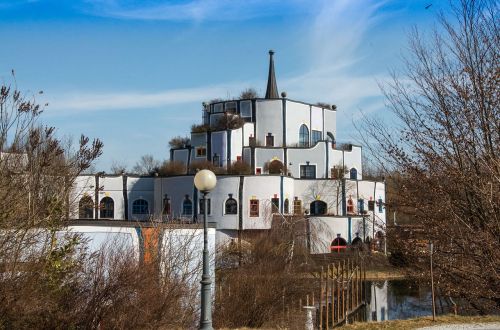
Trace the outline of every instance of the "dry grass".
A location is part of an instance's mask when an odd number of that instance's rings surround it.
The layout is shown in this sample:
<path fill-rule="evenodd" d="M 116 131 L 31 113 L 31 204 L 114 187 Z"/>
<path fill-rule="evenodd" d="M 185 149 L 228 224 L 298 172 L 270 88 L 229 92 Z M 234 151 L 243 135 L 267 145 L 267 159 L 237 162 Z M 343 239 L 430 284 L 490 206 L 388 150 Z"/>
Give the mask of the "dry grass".
<path fill-rule="evenodd" d="M 450 315 L 439 316 L 434 323 L 431 316 L 405 320 L 397 320 L 381 322 L 357 323 L 343 327 L 343 329 L 349 330 L 354 329 L 365 329 L 369 330 L 388 329 L 402 330 L 407 329 L 415 329 L 428 326 L 464 323 L 494 322 L 500 322 L 500 316 L 493 315 L 485 316 L 458 316 L 450 314 Z"/>

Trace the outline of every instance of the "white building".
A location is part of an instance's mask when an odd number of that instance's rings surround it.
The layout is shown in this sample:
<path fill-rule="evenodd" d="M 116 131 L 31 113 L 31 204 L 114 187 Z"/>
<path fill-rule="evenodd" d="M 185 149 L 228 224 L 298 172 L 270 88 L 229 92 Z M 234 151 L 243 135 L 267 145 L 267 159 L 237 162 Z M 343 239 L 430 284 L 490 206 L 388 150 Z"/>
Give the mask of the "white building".
<path fill-rule="evenodd" d="M 273 52 L 270 50 L 270 64 L 266 98 L 258 98 L 222 101 L 204 105 L 202 123 L 191 135 L 190 144 L 170 150 L 170 160 L 184 163 L 187 173 L 199 164 L 211 162 L 214 166 L 224 168 L 236 162 L 245 163 L 250 167 L 250 174 L 240 175 L 218 175 L 217 187 L 210 193 L 208 211 L 209 221 L 215 223 L 218 243 L 237 237 L 239 231 L 269 229 L 273 214 L 290 215 L 306 215 L 317 233 L 318 243 L 311 247 L 312 252 L 328 252 L 332 240 L 339 234 L 349 243 L 354 239 L 356 233 L 363 237 L 373 238 L 377 232 L 385 229 L 385 183 L 363 180 L 362 157 L 362 147 L 354 145 L 337 146 L 336 139 L 337 109 L 288 99 L 284 92 L 279 97 L 274 71 Z M 80 203 L 79 210 L 73 210 L 73 218 L 134 220 L 144 220 L 151 218 L 167 220 L 183 218 L 192 221 L 200 219 L 200 205 L 201 193 L 195 189 L 192 174 L 163 177 L 156 176 L 104 175 L 82 176 L 78 180 L 76 189 Z"/>

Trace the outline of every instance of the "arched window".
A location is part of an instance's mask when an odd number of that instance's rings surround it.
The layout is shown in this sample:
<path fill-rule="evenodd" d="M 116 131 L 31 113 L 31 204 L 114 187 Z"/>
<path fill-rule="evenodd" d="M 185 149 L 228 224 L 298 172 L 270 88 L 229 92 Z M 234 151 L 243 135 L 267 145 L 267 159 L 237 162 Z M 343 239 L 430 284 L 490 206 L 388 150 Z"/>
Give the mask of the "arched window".
<path fill-rule="evenodd" d="M 82 197 L 80 201 L 79 202 L 79 218 L 82 219 L 92 219 L 93 217 L 94 203 L 91 197 L 87 195 L 83 197 Z"/>
<path fill-rule="evenodd" d="M 309 145 L 309 131 L 308 127 L 304 124 L 302 124 L 299 131 L 299 146 L 302 147 L 308 147 Z"/>
<path fill-rule="evenodd" d="M 341 234 L 337 234 L 337 236 L 332 242 L 330 247 L 332 252 L 336 252 L 335 251 L 338 253 L 342 251 L 345 251 L 347 245 L 347 241 L 343 238 L 342 239 Z"/>
<path fill-rule="evenodd" d="M 132 214 L 140 214 L 144 215 L 145 214 L 149 214 L 148 203 L 146 200 L 142 199 L 138 199 L 134 201 L 132 205 Z"/>
<path fill-rule="evenodd" d="M 289 214 L 290 212 L 289 204 L 289 200 L 288 198 L 284 200 L 284 214 Z"/>
<path fill-rule="evenodd" d="M 357 172 L 356 168 L 351 168 L 350 171 L 350 179 L 357 180 Z"/>
<path fill-rule="evenodd" d="M 104 197 L 100 202 L 100 218 L 103 219 L 110 218 L 108 219 L 113 219 L 114 217 L 114 202 L 112 198 L 108 197 Z"/>
<path fill-rule="evenodd" d="M 334 136 L 333 133 L 329 132 L 327 132 L 327 140 L 331 142 L 332 144 L 332 148 L 335 148 L 336 146 L 336 141 Z"/>
<path fill-rule="evenodd" d="M 182 205 L 182 215 L 192 215 L 193 211 L 193 208 L 192 201 L 190 200 L 188 195 L 186 195 Z"/>
<path fill-rule="evenodd" d="M 318 200 L 316 200 L 310 203 L 310 214 L 313 215 L 322 215 L 327 213 L 327 205 L 324 201 Z"/>
<path fill-rule="evenodd" d="M 331 245 L 334 246 L 345 246 L 347 245 L 347 241 L 343 238 L 342 239 L 341 234 L 337 234 L 337 237 L 333 240 Z"/>
<path fill-rule="evenodd" d="M 231 215 L 230 214 L 234 215 L 238 213 L 238 205 L 236 200 L 231 196 L 226 200 L 225 205 L 225 214 Z"/>

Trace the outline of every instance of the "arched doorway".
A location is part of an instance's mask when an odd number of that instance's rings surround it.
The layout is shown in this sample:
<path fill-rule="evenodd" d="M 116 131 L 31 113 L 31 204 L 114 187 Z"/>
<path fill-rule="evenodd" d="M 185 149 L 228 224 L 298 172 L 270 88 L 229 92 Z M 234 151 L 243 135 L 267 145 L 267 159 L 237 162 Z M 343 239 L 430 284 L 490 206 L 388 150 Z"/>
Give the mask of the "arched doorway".
<path fill-rule="evenodd" d="M 327 205 L 324 201 L 318 200 L 316 200 L 310 203 L 310 214 L 313 215 L 323 215 L 327 213 Z"/>
<path fill-rule="evenodd" d="M 112 198 L 110 197 L 104 197 L 100 202 L 100 218 L 103 219 L 113 219 L 114 217 L 114 202 Z"/>
<path fill-rule="evenodd" d="M 87 195 L 83 197 L 82 197 L 79 202 L 79 218 L 82 219 L 92 219 L 94 216 L 94 203 L 91 197 Z"/>
<path fill-rule="evenodd" d="M 330 247 L 332 252 L 336 252 L 338 253 L 341 251 L 345 251 L 345 250 L 347 247 L 347 242 L 343 237 L 342 239 L 341 234 L 337 234 L 337 236 L 332 242 Z"/>

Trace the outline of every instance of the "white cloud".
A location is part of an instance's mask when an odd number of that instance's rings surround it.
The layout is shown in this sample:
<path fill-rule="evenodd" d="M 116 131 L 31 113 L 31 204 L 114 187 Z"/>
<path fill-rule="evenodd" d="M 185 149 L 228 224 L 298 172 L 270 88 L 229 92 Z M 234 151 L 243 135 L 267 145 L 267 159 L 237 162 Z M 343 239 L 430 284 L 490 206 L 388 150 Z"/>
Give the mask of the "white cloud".
<path fill-rule="evenodd" d="M 285 10 L 295 10 L 297 4 L 308 2 L 301 0 L 296 0 L 285 2 L 277 0 L 192 0 L 174 3 L 156 2 L 146 1 L 139 4 L 131 5 L 126 4 L 125 1 L 115 0 L 89 0 L 90 7 L 87 12 L 94 15 L 122 19 L 149 20 L 186 21 L 230 21 L 245 20 L 265 16 L 270 16 L 278 14 Z"/>
<path fill-rule="evenodd" d="M 72 114 L 76 112 L 104 110 L 133 109 L 142 109 L 163 107 L 169 105 L 198 102 L 201 102 L 212 99 L 218 95 L 227 95 L 229 91 L 235 91 L 242 90 L 243 84 L 233 83 L 232 84 L 208 86 L 192 88 L 168 90 L 152 93 L 132 91 L 103 93 L 81 92 L 57 93 L 61 96 L 48 96 L 47 102 L 49 103 L 48 114 Z"/>
<path fill-rule="evenodd" d="M 382 72 L 354 74 L 355 69 L 365 66 L 368 59 L 362 52 L 362 45 L 367 42 L 369 31 L 376 24 L 381 22 L 383 18 L 379 10 L 386 1 L 352 0 L 340 0 L 332 1 L 326 0 L 321 3 L 315 16 L 309 32 L 310 47 L 308 48 L 309 64 L 309 70 L 301 75 L 287 79 L 280 84 L 287 91 L 290 98 L 295 98 L 294 95 L 312 102 L 320 101 L 337 104 L 343 113 L 353 114 L 365 100 L 382 96 L 377 81 L 385 80 L 386 74 Z"/>

